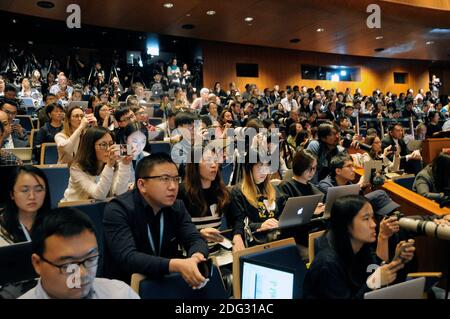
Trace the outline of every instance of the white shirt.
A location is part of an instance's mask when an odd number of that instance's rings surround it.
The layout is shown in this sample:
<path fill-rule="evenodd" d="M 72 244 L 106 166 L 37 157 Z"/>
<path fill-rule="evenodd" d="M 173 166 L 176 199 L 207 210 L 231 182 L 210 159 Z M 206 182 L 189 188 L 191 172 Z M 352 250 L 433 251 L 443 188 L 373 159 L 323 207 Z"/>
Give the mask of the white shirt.
<path fill-rule="evenodd" d="M 289 112 L 293 109 L 298 107 L 298 105 L 295 99 L 291 99 L 291 101 L 289 101 L 287 97 L 283 99 L 282 99 L 280 103 L 282 104 L 284 111 L 285 112 Z"/>
<path fill-rule="evenodd" d="M 131 289 L 131 287 L 121 281 L 101 278 L 95 278 L 94 281 L 89 299 L 140 299 L 139 295 Z M 51 299 L 46 292 L 43 287 L 39 278 L 38 284 L 33 288 L 17 299 Z"/>
<path fill-rule="evenodd" d="M 3 147 L 5 149 L 10 149 L 14 148 L 14 145 L 13 140 L 11 134 L 5 139 L 5 143 Z"/>
<path fill-rule="evenodd" d="M 450 119 L 448 119 L 443 125 L 442 129 L 443 131 L 448 130 L 450 129 Z"/>
<path fill-rule="evenodd" d="M 61 90 L 59 84 L 54 84 L 50 89 L 50 93 L 57 95 Z M 72 94 L 74 89 L 70 86 L 67 86 L 66 89 L 68 96 L 68 97 L 66 98 L 71 99 Z"/>

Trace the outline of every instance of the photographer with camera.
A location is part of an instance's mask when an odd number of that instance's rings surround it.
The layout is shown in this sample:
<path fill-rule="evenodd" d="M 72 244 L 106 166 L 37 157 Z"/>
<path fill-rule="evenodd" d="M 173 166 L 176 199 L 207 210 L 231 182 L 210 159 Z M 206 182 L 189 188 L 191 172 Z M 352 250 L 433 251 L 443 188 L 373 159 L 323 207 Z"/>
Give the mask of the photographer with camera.
<path fill-rule="evenodd" d="M 385 169 L 384 173 L 393 172 L 399 171 L 400 167 L 400 149 L 396 149 L 394 154 L 393 149 L 395 148 L 391 145 L 382 150 L 381 145 L 381 139 L 377 136 L 370 136 L 366 138 L 364 144 L 370 147 L 364 154 L 355 154 L 355 156 L 359 155 L 359 161 L 364 168 L 364 164 L 371 161 L 381 160 Z M 393 153 L 393 159 L 392 163 L 388 156 Z"/>
<path fill-rule="evenodd" d="M 434 200 L 440 203 L 450 199 L 450 154 L 440 153 L 433 161 L 430 165 L 426 166 L 416 177 L 413 186 L 413 191 L 429 199 Z"/>

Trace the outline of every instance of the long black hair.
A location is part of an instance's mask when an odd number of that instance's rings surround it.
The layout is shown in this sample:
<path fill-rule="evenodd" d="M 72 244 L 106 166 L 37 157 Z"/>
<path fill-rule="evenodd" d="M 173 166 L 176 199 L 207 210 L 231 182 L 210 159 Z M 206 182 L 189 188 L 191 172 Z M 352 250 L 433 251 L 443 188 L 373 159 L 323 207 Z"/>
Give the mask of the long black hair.
<path fill-rule="evenodd" d="M 48 181 L 44 172 L 39 168 L 32 166 L 17 166 L 11 173 L 8 185 L 8 196 L 5 210 L 1 217 L 0 221 L 7 232 L 11 235 L 11 239 L 15 242 L 25 241 L 25 239 L 19 229 L 20 221 L 19 223 L 18 209 L 16 202 L 12 199 L 13 189 L 20 175 L 25 174 L 30 174 L 35 178 L 40 177 L 44 181 L 46 194 L 44 200 L 43 205 L 38 209 L 36 217 L 46 213 L 51 209 L 50 191 Z"/>
<path fill-rule="evenodd" d="M 365 204 L 370 203 L 365 197 L 356 195 L 349 195 L 337 199 L 333 205 L 331 210 L 330 223 L 327 233 L 328 237 L 331 241 L 331 245 L 338 255 L 348 267 L 351 265 L 354 254 L 351 244 L 351 236 L 349 232 L 349 226 L 351 226 L 355 217 Z"/>
<path fill-rule="evenodd" d="M 450 187 L 450 154 L 445 153 L 441 152 L 433 161 L 432 166 L 432 172 L 436 189 L 439 192 L 444 192 L 445 189 Z"/>

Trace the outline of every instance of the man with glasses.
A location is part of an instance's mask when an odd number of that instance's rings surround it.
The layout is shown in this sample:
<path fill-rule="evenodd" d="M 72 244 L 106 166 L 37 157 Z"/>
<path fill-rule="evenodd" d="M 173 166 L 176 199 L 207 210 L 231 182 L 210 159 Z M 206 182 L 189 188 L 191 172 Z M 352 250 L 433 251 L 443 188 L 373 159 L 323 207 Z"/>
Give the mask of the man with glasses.
<path fill-rule="evenodd" d="M 331 187 L 349 185 L 353 184 L 355 177 L 355 172 L 353 160 L 347 153 L 342 153 L 337 155 L 332 158 L 329 165 L 330 173 L 327 177 L 319 182 L 318 187 L 322 192 L 326 195 L 329 188 Z M 364 178 L 362 175 L 358 183 L 362 188 L 367 185 L 363 185 Z"/>
<path fill-rule="evenodd" d="M 140 160 L 136 169 L 136 185 L 135 189 L 115 198 L 106 206 L 103 223 L 108 253 L 105 257 L 112 259 L 104 264 L 109 266 L 105 271 L 109 277 L 128 281 L 133 273 L 140 273 L 152 278 L 158 278 L 170 273 L 180 273 L 183 279 L 192 287 L 198 287 L 205 282 L 205 278 L 201 275 L 198 266 L 208 255 L 208 247 L 193 223 L 182 201 L 177 199 L 178 190 L 181 179 L 178 173 L 177 167 L 168 154 L 156 153 Z M 185 248 L 187 258 L 183 258 L 178 246 Z"/>
<path fill-rule="evenodd" d="M 114 118 L 117 120 L 118 124 L 118 128 L 115 129 L 115 139 L 117 144 L 126 144 L 125 138 L 124 135 L 124 130 L 127 125 L 136 121 L 136 117 L 132 110 L 128 107 L 122 107 L 115 110 L 114 114 Z"/>
<path fill-rule="evenodd" d="M 0 166 L 2 166 L 23 165 L 22 161 L 18 158 L 12 153 L 8 151 L 3 149 L 2 145 L 3 145 L 4 136 L 9 135 L 9 134 L 6 128 L 10 124 L 6 123 L 6 127 L 3 122 L 4 121 L 0 121 Z"/>
<path fill-rule="evenodd" d="M 33 248 L 32 263 L 35 270 L 40 277 L 37 286 L 20 297 L 20 299 L 139 299 L 138 295 L 125 283 L 115 280 L 96 278 L 99 257 L 99 250 L 92 221 L 83 213 L 73 208 L 58 208 L 46 214 L 38 216 L 33 226 L 32 241 Z"/>
<path fill-rule="evenodd" d="M 4 122 L 6 120 L 9 124 L 9 135 L 5 136 L 5 148 L 22 148 L 28 146 L 28 137 L 26 133 L 20 124 L 16 123 L 15 119 L 17 114 L 17 106 L 15 102 L 7 99 L 0 102 L 0 121 Z"/>

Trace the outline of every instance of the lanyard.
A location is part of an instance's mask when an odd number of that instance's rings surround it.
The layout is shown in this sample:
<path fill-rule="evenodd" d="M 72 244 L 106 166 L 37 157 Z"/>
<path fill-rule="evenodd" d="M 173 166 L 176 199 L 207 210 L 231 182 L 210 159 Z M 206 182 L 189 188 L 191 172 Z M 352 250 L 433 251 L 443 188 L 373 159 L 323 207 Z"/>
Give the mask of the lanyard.
<path fill-rule="evenodd" d="M 32 241 L 31 240 L 31 238 L 25 226 L 21 223 L 20 223 L 22 230 L 28 242 Z"/>
<path fill-rule="evenodd" d="M 159 256 L 161 253 L 161 248 L 163 236 L 164 228 L 164 217 L 163 213 L 161 213 L 160 222 L 160 231 L 159 250 Z M 150 226 L 148 225 L 147 224 L 148 235 L 150 243 L 152 249 L 155 254 L 157 253 L 154 242 L 151 232 Z"/>

